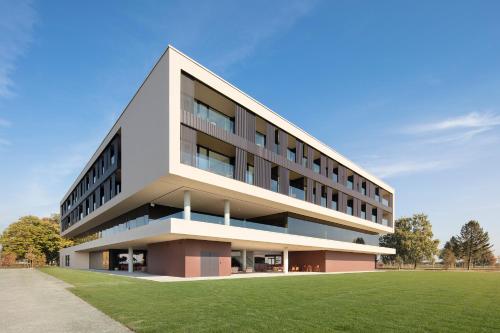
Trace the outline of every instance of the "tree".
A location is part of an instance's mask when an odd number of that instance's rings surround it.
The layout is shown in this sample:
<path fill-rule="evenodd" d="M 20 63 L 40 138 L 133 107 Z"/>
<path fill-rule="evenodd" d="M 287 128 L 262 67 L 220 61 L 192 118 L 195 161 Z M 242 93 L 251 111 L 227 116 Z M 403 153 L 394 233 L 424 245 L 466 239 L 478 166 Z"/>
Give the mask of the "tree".
<path fill-rule="evenodd" d="M 52 262 L 58 259 L 60 249 L 71 245 L 71 241 L 65 239 L 60 236 L 59 229 L 59 215 L 54 214 L 50 217 L 41 219 L 35 216 L 26 216 L 22 217 L 17 221 L 9 225 L 0 238 L 4 251 L 13 253 L 19 258 L 29 259 L 25 256 L 31 251 L 30 256 L 40 256 L 43 254 L 48 262 Z"/>
<path fill-rule="evenodd" d="M 456 257 L 452 249 L 450 248 L 446 248 L 446 247 L 442 249 L 440 253 L 440 259 L 442 259 L 443 263 L 443 264 L 446 268 L 450 268 L 455 267 L 456 261 Z"/>
<path fill-rule="evenodd" d="M 432 226 L 426 214 L 415 214 L 411 217 L 404 217 L 395 221 L 395 232 L 392 234 L 385 235 L 380 238 L 380 245 L 386 247 L 391 247 L 396 249 L 396 255 L 386 256 L 382 256 L 383 261 L 395 262 L 397 258 L 406 264 L 413 264 L 416 269 L 417 264 L 424 260 L 432 260 L 434 255 L 438 254 L 438 240 L 433 239 Z"/>
<path fill-rule="evenodd" d="M 496 265 L 497 258 L 496 257 L 491 249 L 488 250 L 483 253 L 483 254 L 476 263 L 476 264 L 484 266 L 492 266 Z"/>
<path fill-rule="evenodd" d="M 467 269 L 470 270 L 471 265 L 478 264 L 488 251 L 491 251 L 492 246 L 489 242 L 489 234 L 483 230 L 477 221 L 472 220 L 462 226 L 460 234 L 457 238 L 459 245 L 461 258 L 463 258 L 467 264 Z"/>
<path fill-rule="evenodd" d="M 446 242 L 444 246 L 444 249 L 448 249 L 452 251 L 455 257 L 458 258 L 460 257 L 460 252 L 461 252 L 460 248 L 460 244 L 457 238 L 458 237 L 452 236 L 449 241 Z"/>
<path fill-rule="evenodd" d="M 14 265 L 16 262 L 16 257 L 15 253 L 2 251 L 0 259 L 0 266 L 2 266 L 6 267 Z"/>

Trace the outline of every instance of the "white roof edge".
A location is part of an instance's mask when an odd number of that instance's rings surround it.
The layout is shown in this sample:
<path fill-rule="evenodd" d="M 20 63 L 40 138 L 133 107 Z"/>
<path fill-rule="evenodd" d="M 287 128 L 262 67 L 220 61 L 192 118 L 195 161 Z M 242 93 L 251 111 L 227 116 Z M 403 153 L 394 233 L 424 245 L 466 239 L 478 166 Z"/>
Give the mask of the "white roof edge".
<path fill-rule="evenodd" d="M 282 116 L 240 89 L 226 80 L 187 55 L 180 51 L 170 44 L 167 45 L 167 51 L 169 48 L 193 63 L 202 68 L 222 81 L 264 108 L 278 117 L 282 120 L 286 122 L 297 130 L 322 146 L 333 153 L 333 155 L 337 155 L 355 166 L 358 170 L 351 170 L 363 176 L 368 176 L 365 178 L 372 178 L 375 182 L 386 190 L 395 195 L 395 189 L 391 186 L 379 178 L 375 176 L 358 165 L 331 147 L 307 132 L 305 130 L 294 124 Z"/>

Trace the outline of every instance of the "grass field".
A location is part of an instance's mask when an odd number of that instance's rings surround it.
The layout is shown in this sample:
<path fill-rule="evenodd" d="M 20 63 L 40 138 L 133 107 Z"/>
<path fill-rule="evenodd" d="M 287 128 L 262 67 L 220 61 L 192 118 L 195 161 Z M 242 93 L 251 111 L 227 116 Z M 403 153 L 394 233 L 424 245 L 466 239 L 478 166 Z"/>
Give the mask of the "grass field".
<path fill-rule="evenodd" d="M 73 285 L 72 292 L 110 316 L 137 332 L 215 332 L 274 332 L 278 331 L 297 332 L 469 332 L 500 332 L 500 273 L 470 272 L 393 272 L 263 278 L 162 283 L 109 275 L 101 273 L 55 268 L 41 270 Z"/>

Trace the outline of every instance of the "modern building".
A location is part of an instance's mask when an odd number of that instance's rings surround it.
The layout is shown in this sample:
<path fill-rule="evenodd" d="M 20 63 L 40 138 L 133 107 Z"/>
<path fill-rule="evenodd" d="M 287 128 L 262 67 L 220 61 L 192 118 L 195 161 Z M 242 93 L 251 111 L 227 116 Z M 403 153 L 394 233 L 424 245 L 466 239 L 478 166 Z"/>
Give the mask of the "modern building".
<path fill-rule="evenodd" d="M 61 250 L 61 266 L 81 269 L 140 270 L 154 274 L 186 277 L 228 275 L 239 272 L 340 271 L 362 271 L 375 270 L 376 254 L 395 254 L 395 249 L 379 247 L 379 235 L 393 232 L 394 189 L 196 62 L 170 46 L 160 59 L 61 201 L 61 235 L 73 239 L 77 245 Z"/>

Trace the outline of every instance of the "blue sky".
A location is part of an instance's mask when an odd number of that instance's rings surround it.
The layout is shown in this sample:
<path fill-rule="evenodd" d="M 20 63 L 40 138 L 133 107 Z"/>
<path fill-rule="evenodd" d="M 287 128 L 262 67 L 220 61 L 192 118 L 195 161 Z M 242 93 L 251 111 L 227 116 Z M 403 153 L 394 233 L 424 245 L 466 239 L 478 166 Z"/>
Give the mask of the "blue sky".
<path fill-rule="evenodd" d="M 498 255 L 500 251 L 500 39 L 500 2 L 419 1 L 414 3 L 397 1 L 255 1 L 251 2 L 223 1 L 193 3 L 186 1 L 83 1 L 0 1 L 0 230 L 20 216 L 27 214 L 47 215 L 58 210 L 59 200 L 128 102 L 167 45 L 171 44 L 351 159 L 384 179 L 397 190 L 397 217 L 422 212 L 429 214 L 437 238 L 443 241 L 458 233 L 461 225 L 476 218 L 490 234 Z"/>

